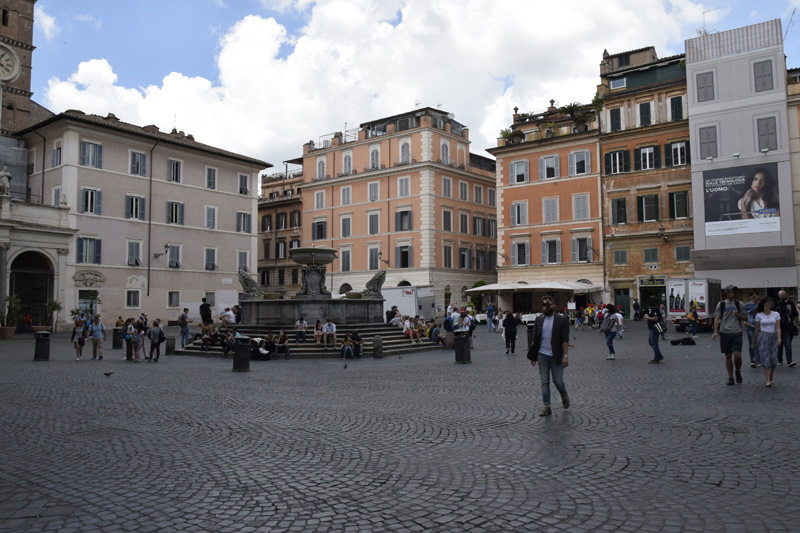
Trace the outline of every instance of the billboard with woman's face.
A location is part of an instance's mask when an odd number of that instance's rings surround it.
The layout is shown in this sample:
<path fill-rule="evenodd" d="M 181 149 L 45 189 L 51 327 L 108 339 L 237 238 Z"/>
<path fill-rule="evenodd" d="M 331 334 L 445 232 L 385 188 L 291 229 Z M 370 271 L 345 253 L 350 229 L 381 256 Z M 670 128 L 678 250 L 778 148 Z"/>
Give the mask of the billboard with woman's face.
<path fill-rule="evenodd" d="M 703 172 L 704 201 L 705 209 L 705 236 L 725 235 L 743 233 L 756 233 L 780 231 L 780 217 L 777 163 L 767 163 L 760 165 L 753 165 L 711 170 Z"/>

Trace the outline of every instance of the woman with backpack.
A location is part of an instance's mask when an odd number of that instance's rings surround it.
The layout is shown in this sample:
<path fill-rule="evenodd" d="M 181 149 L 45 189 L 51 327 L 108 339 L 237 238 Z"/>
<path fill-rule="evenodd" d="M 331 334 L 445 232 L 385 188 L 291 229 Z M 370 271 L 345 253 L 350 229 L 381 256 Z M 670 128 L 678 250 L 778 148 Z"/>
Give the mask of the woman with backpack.
<path fill-rule="evenodd" d="M 160 323 L 160 319 L 155 319 L 151 328 L 147 332 L 147 336 L 150 340 L 150 348 L 149 357 L 145 358 L 148 362 L 158 362 L 160 355 L 160 345 L 166 338 Z M 155 359 L 152 357 L 155 352 Z"/>
<path fill-rule="evenodd" d="M 612 304 L 607 304 L 606 307 L 603 320 L 600 326 L 600 333 L 605 335 L 607 345 L 609 350 L 609 354 L 606 359 L 611 360 L 615 360 L 615 352 L 613 344 L 613 340 L 622 326 L 622 319 L 621 317 Z"/>

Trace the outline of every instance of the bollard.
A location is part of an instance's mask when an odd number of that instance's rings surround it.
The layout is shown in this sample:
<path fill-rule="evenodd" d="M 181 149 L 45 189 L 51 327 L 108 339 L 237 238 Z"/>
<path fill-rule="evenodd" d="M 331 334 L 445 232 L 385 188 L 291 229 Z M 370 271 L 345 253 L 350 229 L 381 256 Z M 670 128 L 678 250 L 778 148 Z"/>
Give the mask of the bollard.
<path fill-rule="evenodd" d="M 380 335 L 376 335 L 373 337 L 372 348 L 372 357 L 376 359 L 383 358 L 383 340 Z"/>
<path fill-rule="evenodd" d="M 233 372 L 249 372 L 250 354 L 250 337 L 242 336 L 235 339 L 236 343 L 234 347 L 233 366 Z"/>
<path fill-rule="evenodd" d="M 455 362 L 459 364 L 469 363 L 471 362 L 471 358 L 468 333 L 466 332 L 460 333 L 455 335 L 454 343 L 455 355 Z"/>
<path fill-rule="evenodd" d="M 451 331 L 446 331 L 445 334 L 445 349 L 454 349 L 455 345 L 455 336 L 453 332 Z"/>
<path fill-rule="evenodd" d="M 112 349 L 121 349 L 123 346 L 124 328 L 118 327 L 114 327 L 112 337 Z"/>
<path fill-rule="evenodd" d="M 35 344 L 34 361 L 49 361 L 50 339 L 50 331 L 42 331 L 40 332 L 35 332 Z"/>
<path fill-rule="evenodd" d="M 174 355 L 176 351 L 176 340 L 175 336 L 167 336 L 165 344 L 165 355 Z"/>

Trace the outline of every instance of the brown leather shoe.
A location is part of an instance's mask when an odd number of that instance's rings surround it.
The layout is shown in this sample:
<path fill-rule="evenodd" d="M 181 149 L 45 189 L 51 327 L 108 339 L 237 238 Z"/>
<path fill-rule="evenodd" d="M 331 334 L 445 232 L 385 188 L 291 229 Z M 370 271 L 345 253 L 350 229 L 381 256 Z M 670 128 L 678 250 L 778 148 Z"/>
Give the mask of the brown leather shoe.
<path fill-rule="evenodd" d="M 541 417 L 546 416 L 550 416 L 552 413 L 551 409 L 549 405 L 546 405 L 539 415 Z"/>

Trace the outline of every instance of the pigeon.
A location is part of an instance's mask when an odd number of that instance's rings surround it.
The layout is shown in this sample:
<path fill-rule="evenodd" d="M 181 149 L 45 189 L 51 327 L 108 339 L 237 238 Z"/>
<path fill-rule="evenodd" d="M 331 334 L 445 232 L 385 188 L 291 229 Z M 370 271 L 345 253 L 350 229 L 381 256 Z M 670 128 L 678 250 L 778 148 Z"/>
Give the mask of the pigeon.
<path fill-rule="evenodd" d="M 104 375 L 108 377 L 112 375 L 115 372 L 104 372 Z"/>
<path fill-rule="evenodd" d="M 402 356 L 398 356 L 398 359 L 402 359 Z"/>
<path fill-rule="evenodd" d="M 347 369 L 348 367 L 347 363 L 345 363 L 343 369 Z"/>

